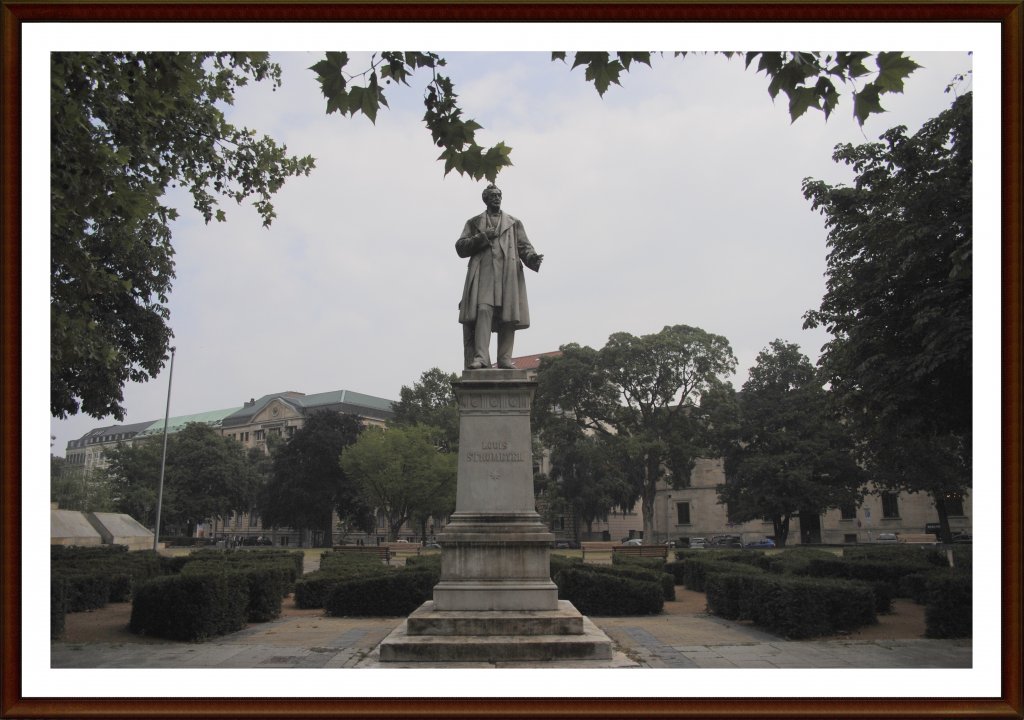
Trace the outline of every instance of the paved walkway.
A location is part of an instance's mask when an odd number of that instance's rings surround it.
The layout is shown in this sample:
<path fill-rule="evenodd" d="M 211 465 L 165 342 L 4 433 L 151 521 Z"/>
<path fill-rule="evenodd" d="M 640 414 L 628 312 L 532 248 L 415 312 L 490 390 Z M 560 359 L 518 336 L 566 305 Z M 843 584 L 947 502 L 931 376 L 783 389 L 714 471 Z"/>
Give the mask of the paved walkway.
<path fill-rule="evenodd" d="M 970 668 L 972 660 L 971 640 L 878 640 L 870 641 L 828 640 L 793 642 L 782 640 L 747 626 L 706 615 L 664 615 L 647 617 L 591 618 L 616 644 L 616 667 L 665 668 Z M 125 630 L 124 642 L 84 643 L 55 642 L 51 647 L 51 665 L 55 668 L 340 668 L 381 667 L 372 650 L 402 619 L 393 618 L 337 618 L 321 616 L 285 617 L 203 643 L 182 643 L 134 637 Z M 586 667 L 586 663 L 560 666 Z"/>

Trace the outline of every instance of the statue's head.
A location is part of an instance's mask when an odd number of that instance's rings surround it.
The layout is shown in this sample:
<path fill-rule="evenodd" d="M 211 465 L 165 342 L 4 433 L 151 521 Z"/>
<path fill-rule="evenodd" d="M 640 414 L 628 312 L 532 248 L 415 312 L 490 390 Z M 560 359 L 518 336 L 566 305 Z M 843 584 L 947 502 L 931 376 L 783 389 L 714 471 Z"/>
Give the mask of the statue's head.
<path fill-rule="evenodd" d="M 482 197 L 483 201 L 488 208 L 494 210 L 500 208 L 502 196 L 502 192 L 497 186 L 492 183 L 485 188 L 482 193 Z"/>

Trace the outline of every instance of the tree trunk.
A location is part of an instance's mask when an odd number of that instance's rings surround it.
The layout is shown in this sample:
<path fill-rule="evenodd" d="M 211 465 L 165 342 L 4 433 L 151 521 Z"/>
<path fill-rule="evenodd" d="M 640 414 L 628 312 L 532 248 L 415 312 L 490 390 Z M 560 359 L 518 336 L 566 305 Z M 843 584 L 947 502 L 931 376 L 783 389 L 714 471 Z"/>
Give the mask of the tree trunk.
<path fill-rule="evenodd" d="M 644 542 L 649 543 L 655 543 L 654 530 L 654 502 L 656 494 L 656 488 L 660 465 L 659 461 L 654 458 L 648 458 L 645 473 L 644 490 L 641 500 L 642 505 Z"/>
<path fill-rule="evenodd" d="M 940 541 L 949 545 L 952 541 L 952 536 L 951 529 L 949 525 L 949 517 L 944 494 L 940 489 L 932 494 L 939 517 L 940 529 Z"/>
<path fill-rule="evenodd" d="M 788 515 L 784 516 L 775 514 L 772 518 L 775 535 L 776 546 L 780 548 L 785 548 L 788 537 L 790 519 Z"/>

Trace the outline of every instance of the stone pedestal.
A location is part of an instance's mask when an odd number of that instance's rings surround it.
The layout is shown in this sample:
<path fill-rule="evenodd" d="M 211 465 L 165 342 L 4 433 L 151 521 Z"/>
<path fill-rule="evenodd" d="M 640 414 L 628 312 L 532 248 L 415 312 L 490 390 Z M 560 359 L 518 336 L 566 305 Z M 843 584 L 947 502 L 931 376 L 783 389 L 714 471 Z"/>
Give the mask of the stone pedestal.
<path fill-rule="evenodd" d="M 530 427 L 530 410 L 536 385 L 523 370 L 466 370 L 454 389 L 461 411 L 456 510 L 438 541 L 442 547 L 442 572 L 431 602 L 426 603 L 380 645 L 380 661 L 413 662 L 486 662 L 573 659 L 602 660 L 611 658 L 611 641 L 566 601 L 558 601 L 557 588 L 550 577 L 549 549 L 554 538 L 536 513 L 533 492 L 532 434 Z"/>
<path fill-rule="evenodd" d="M 549 575 L 549 547 L 554 538 L 535 511 L 533 489 L 532 436 L 530 426 L 530 410 L 536 383 L 528 379 L 525 371 L 507 370 L 466 371 L 455 389 L 460 411 L 460 436 L 456 509 L 438 542 L 443 548 L 441 582 L 434 588 L 434 607 L 438 610 L 555 610 L 558 606 L 557 589 Z"/>

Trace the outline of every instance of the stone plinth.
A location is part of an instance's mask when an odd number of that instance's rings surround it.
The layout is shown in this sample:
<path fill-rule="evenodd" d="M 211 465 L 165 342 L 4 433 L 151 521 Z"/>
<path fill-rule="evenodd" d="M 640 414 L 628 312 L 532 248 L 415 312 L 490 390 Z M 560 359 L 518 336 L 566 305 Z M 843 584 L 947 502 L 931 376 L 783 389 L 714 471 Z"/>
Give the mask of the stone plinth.
<path fill-rule="evenodd" d="M 381 663 L 491 663 L 577 660 L 603 662 L 613 659 L 610 639 L 566 601 L 559 601 L 557 588 L 550 577 L 549 548 L 554 539 L 535 510 L 533 490 L 532 433 L 530 427 L 530 409 L 536 385 L 523 370 L 466 370 L 454 389 L 461 410 L 456 509 L 438 541 L 442 548 L 441 576 L 432 597 L 379 645 Z"/>
<path fill-rule="evenodd" d="M 557 588 L 550 579 L 549 548 L 554 538 L 535 511 L 533 491 L 532 435 L 530 427 L 530 411 L 536 385 L 523 370 L 491 370 L 465 371 L 462 380 L 454 385 L 460 412 L 460 433 L 456 509 L 438 542 L 443 547 L 441 580 L 434 590 L 434 606 L 438 611 L 553 610 L 558 609 Z"/>

